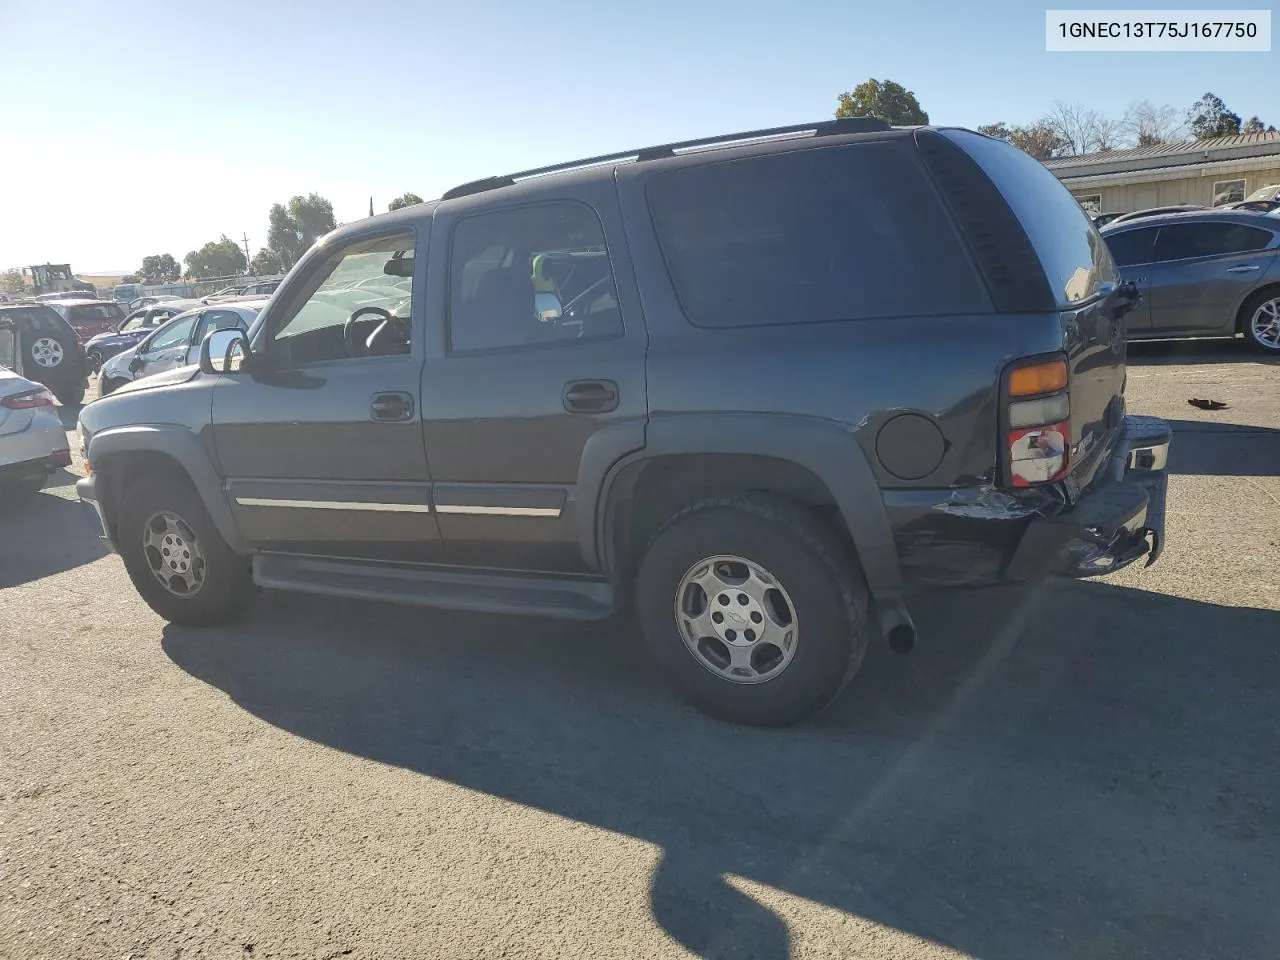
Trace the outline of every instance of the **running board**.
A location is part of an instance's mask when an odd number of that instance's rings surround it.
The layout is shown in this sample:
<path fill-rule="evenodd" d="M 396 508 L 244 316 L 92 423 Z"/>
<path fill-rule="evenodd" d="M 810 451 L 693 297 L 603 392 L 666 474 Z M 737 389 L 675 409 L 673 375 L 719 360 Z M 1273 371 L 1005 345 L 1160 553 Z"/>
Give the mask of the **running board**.
<path fill-rule="evenodd" d="M 512 574 L 459 572 L 453 569 L 403 566 L 347 560 L 330 560 L 306 556 L 267 553 L 253 556 L 253 579 L 261 587 L 341 597 L 406 603 L 423 606 L 479 612 L 543 616 L 579 620 L 594 620 L 606 617 L 616 611 L 615 590 L 604 581 Z"/>

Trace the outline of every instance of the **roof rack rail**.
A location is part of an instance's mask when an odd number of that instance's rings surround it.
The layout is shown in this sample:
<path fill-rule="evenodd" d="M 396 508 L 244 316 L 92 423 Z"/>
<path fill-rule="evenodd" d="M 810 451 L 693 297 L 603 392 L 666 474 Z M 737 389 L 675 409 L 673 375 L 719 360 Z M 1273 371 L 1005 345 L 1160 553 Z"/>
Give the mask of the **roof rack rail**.
<path fill-rule="evenodd" d="M 625 161 L 641 162 L 674 156 L 679 151 L 744 142 L 793 137 L 804 134 L 816 137 L 855 133 L 887 131 L 893 128 L 885 122 L 875 117 L 852 117 L 728 134 L 635 149 L 541 167 L 501 176 L 490 177 L 459 185 L 445 192 L 440 199 L 447 200 L 513 185 L 520 180 L 553 173 Z"/>

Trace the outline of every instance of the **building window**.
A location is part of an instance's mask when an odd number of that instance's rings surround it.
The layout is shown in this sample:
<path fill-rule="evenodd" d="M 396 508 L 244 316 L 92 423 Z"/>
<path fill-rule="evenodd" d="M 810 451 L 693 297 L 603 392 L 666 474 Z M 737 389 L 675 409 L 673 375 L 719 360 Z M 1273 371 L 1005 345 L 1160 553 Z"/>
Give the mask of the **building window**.
<path fill-rule="evenodd" d="M 1216 207 L 1227 204 L 1242 201 L 1245 196 L 1245 179 L 1236 179 L 1232 180 L 1215 182 L 1213 186 L 1213 195 L 1212 206 Z"/>
<path fill-rule="evenodd" d="M 1083 209 L 1090 217 L 1094 216 L 1101 212 L 1101 198 L 1100 194 L 1077 196 L 1076 198 Z"/>

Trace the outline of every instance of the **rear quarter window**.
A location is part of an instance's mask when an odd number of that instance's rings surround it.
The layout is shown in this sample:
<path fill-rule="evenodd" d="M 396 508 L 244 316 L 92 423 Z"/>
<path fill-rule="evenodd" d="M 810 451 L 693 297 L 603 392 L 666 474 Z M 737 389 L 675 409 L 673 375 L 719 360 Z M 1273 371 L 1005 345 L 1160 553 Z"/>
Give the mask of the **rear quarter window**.
<path fill-rule="evenodd" d="M 912 149 L 894 141 L 815 148 L 706 164 L 658 174 L 647 186 L 646 194 L 659 242 L 680 303 L 690 323 L 706 327 L 732 327 L 983 312 L 991 309 L 989 298 L 965 247 Z"/>
<path fill-rule="evenodd" d="M 963 130 L 944 130 L 942 134 L 969 154 L 999 190 L 1026 232 L 1044 269 L 1052 291 L 1061 305 L 1092 298 L 1101 284 L 1115 281 L 1115 267 L 1107 247 L 1090 219 L 1073 195 L 1043 164 L 1009 144 Z"/>

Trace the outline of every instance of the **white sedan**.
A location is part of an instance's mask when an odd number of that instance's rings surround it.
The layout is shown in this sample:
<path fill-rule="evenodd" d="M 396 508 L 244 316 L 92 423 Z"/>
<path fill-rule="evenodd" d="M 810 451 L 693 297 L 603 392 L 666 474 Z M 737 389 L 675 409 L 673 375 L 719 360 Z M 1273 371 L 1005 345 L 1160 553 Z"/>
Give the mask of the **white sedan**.
<path fill-rule="evenodd" d="M 35 493 L 43 487 L 49 474 L 60 467 L 70 466 L 71 458 L 66 430 L 57 412 L 53 396 L 47 388 L 0 366 L 0 500 L 7 500 L 14 496 Z"/>

